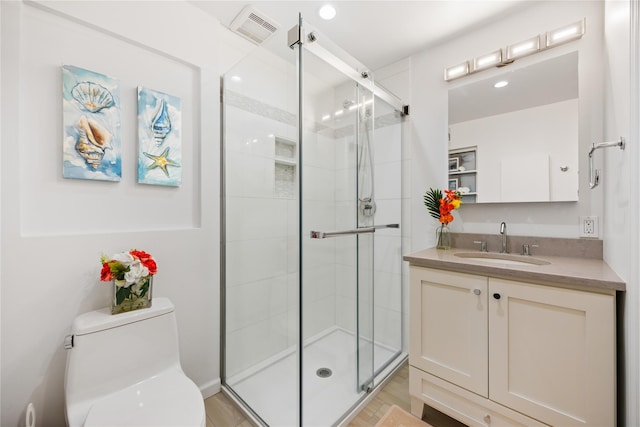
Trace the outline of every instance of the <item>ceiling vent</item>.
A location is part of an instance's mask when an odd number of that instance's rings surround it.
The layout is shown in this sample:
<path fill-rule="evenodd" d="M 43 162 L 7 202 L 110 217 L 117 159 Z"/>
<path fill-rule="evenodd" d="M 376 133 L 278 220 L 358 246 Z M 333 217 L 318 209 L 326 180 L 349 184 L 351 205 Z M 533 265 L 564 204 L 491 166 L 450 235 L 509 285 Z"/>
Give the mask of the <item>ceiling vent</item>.
<path fill-rule="evenodd" d="M 251 6 L 246 6 L 236 17 L 230 25 L 230 29 L 246 38 L 256 44 L 261 44 L 275 33 L 279 29 L 280 25 Z"/>

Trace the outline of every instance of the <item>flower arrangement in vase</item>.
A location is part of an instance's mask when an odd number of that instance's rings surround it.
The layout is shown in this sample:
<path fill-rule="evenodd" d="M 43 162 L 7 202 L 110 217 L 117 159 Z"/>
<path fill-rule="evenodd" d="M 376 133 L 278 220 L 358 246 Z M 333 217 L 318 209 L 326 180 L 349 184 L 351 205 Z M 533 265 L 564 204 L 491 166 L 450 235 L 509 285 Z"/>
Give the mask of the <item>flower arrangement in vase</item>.
<path fill-rule="evenodd" d="M 436 249 L 451 249 L 451 241 L 448 224 L 454 220 L 452 211 L 459 208 L 462 203 L 459 192 L 452 190 L 443 190 L 430 188 L 424 195 L 424 203 L 431 217 L 438 219 L 440 223 L 440 227 L 436 231 L 436 236 L 437 240 Z"/>
<path fill-rule="evenodd" d="M 152 302 L 151 296 L 152 292 L 153 275 L 157 274 L 157 264 L 153 257 L 144 251 L 134 249 L 127 252 L 123 252 L 108 256 L 103 254 L 100 259 L 102 266 L 99 280 L 113 283 L 113 297 L 111 303 L 111 313 L 115 314 L 150 307 Z"/>

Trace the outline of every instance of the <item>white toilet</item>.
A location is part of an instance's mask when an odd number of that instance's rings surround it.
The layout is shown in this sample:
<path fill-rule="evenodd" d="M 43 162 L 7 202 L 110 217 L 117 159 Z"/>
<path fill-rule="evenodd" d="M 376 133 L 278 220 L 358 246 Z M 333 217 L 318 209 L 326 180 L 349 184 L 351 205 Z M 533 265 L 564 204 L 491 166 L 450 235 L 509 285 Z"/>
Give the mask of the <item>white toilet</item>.
<path fill-rule="evenodd" d="M 199 389 L 183 372 L 179 360 L 177 326 L 173 304 L 167 298 L 154 298 L 152 307 L 112 316 L 108 308 L 79 315 L 73 322 L 71 335 L 67 337 L 65 345 L 68 349 L 65 382 L 66 416 L 69 427 L 102 427 L 129 426 L 204 427 L 206 419 L 203 398 Z"/>

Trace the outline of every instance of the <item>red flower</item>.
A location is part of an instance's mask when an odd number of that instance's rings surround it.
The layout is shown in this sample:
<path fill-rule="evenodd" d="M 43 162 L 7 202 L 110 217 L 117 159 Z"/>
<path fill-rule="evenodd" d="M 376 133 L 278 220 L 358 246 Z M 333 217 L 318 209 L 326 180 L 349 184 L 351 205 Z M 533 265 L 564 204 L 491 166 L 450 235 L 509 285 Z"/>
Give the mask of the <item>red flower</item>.
<path fill-rule="evenodd" d="M 113 276 L 108 262 L 104 262 L 102 268 L 100 275 L 100 280 L 103 281 L 111 281 L 113 280 Z"/>
<path fill-rule="evenodd" d="M 157 265 L 155 261 L 150 254 L 143 251 L 137 250 L 131 250 L 130 253 L 133 257 L 139 259 L 143 265 L 149 270 L 149 275 L 153 275 L 157 273 Z"/>
<path fill-rule="evenodd" d="M 140 250 L 134 249 L 129 252 L 133 257 L 142 261 L 149 259 L 153 258 L 152 257 L 149 253 Z"/>

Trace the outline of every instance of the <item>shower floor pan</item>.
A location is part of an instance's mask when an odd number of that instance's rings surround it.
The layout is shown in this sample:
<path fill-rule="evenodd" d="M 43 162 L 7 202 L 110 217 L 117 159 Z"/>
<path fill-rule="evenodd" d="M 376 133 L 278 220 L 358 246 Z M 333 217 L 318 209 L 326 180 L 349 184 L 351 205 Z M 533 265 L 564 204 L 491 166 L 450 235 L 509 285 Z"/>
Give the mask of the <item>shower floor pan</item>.
<path fill-rule="evenodd" d="M 303 408 L 304 426 L 331 426 L 350 409 L 365 392 L 358 391 L 355 372 L 356 360 L 354 335 L 342 329 L 335 328 L 305 347 L 303 366 L 304 373 L 303 380 Z M 297 358 L 295 351 L 235 383 L 228 383 L 235 391 L 265 422 L 274 427 L 296 426 L 297 402 L 297 394 L 298 387 L 296 382 Z M 375 370 L 392 358 L 397 351 L 377 344 L 374 347 Z M 324 368 L 331 370 L 331 375 L 326 377 L 317 375 L 317 371 Z M 335 349 L 341 349 L 340 354 Z"/>

